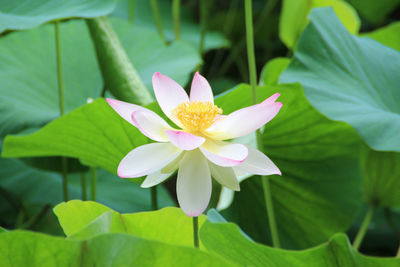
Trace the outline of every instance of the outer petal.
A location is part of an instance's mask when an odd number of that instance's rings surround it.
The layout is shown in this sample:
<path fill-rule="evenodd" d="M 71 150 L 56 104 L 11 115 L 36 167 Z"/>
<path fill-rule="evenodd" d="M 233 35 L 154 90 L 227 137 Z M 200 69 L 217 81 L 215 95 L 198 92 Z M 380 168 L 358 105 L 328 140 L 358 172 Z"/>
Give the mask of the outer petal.
<path fill-rule="evenodd" d="M 161 183 L 171 176 L 174 173 L 163 173 L 160 171 L 158 171 L 154 173 L 148 175 L 143 182 L 142 181 L 141 187 L 146 188 L 148 188 L 156 185 Z"/>
<path fill-rule="evenodd" d="M 167 129 L 172 129 L 159 115 L 152 111 L 148 110 L 139 110 L 133 112 L 131 116 L 132 118 L 133 125 L 137 127 L 142 133 L 151 139 L 160 142 L 164 142 L 169 141 L 164 131 Z"/>
<path fill-rule="evenodd" d="M 169 141 L 176 146 L 183 150 L 192 150 L 199 147 L 200 146 L 204 143 L 206 139 L 204 137 L 200 137 L 183 131 L 173 130 L 165 130 L 165 134 Z"/>
<path fill-rule="evenodd" d="M 111 107 L 123 118 L 130 123 L 134 125 L 131 116 L 133 112 L 140 110 L 151 111 L 147 109 L 137 105 L 117 100 L 116 99 L 106 98 L 106 100 Z"/>
<path fill-rule="evenodd" d="M 221 167 L 210 162 L 209 163 L 212 177 L 217 180 L 220 184 L 228 188 L 236 191 L 240 191 L 240 188 L 238 180 L 235 173 L 232 168 L 233 167 Z"/>
<path fill-rule="evenodd" d="M 243 145 L 219 141 L 215 141 L 207 140 L 200 148 L 201 152 L 206 156 L 208 160 L 217 165 L 224 167 L 231 167 L 237 165 L 241 163 L 246 159 L 248 152 L 247 147 Z"/>
<path fill-rule="evenodd" d="M 213 94 L 211 87 L 206 79 L 197 72 L 196 72 L 193 78 L 191 86 L 190 97 L 190 101 L 204 101 L 214 103 L 214 99 Z"/>
<path fill-rule="evenodd" d="M 180 164 L 177 181 L 177 196 L 179 204 L 184 213 L 191 217 L 199 216 L 207 207 L 211 197 L 211 192 L 212 186 L 211 175 L 206 158 L 197 150 L 193 150 L 185 153 L 185 154 Z"/>
<path fill-rule="evenodd" d="M 153 173 L 161 169 L 178 157 L 182 150 L 173 145 L 169 143 L 151 143 L 136 148 L 130 152 L 123 158 L 118 167 L 118 176 L 125 178 L 132 178 L 139 177 Z"/>
<path fill-rule="evenodd" d="M 276 174 L 281 175 L 281 173 L 277 166 L 265 155 L 260 151 L 254 148 L 248 147 L 248 155 L 245 161 L 240 164 L 235 166 L 234 169 L 236 173 L 246 173 L 258 175 L 269 175 Z"/>
<path fill-rule="evenodd" d="M 230 139 L 242 136 L 247 134 L 260 128 L 276 116 L 283 104 L 279 102 L 274 102 L 279 95 L 280 94 L 275 94 L 263 102 L 259 104 L 247 107 L 236 111 L 226 116 L 220 118 L 212 125 L 207 129 L 207 132 L 210 137 L 217 140 L 221 140 Z"/>
<path fill-rule="evenodd" d="M 163 111 L 168 117 L 172 119 L 171 114 L 173 109 L 183 102 L 190 101 L 186 93 L 182 87 L 177 83 L 168 77 L 163 75 L 157 72 L 153 75 L 153 79 L 152 79 L 154 91 L 158 103 Z"/>

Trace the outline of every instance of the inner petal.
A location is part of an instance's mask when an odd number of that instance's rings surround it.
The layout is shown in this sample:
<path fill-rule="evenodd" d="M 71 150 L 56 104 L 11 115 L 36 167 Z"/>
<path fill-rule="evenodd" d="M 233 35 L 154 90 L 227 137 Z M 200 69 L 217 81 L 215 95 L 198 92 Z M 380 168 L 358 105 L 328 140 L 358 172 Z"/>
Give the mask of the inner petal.
<path fill-rule="evenodd" d="M 185 130 L 193 134 L 199 135 L 203 135 L 203 131 L 204 131 L 208 128 L 218 119 L 218 115 L 222 114 L 222 109 L 221 109 L 212 103 L 207 101 L 189 101 L 179 104 L 172 112 L 172 116 L 178 120 L 182 125 Z"/>

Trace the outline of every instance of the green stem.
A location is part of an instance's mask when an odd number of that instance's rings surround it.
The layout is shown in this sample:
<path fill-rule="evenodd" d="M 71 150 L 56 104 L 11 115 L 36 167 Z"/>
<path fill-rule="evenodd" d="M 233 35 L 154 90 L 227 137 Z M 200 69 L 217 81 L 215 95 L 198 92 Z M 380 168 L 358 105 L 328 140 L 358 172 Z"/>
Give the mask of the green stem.
<path fill-rule="evenodd" d="M 157 210 L 158 208 L 157 191 L 157 186 L 153 186 L 152 188 L 151 186 L 151 204 L 152 210 Z"/>
<path fill-rule="evenodd" d="M 91 199 L 92 201 L 96 201 L 97 182 L 97 169 L 95 167 L 91 167 L 90 172 L 91 170 Z"/>
<path fill-rule="evenodd" d="M 399 246 L 396 254 L 396 258 L 400 258 L 400 246 Z"/>
<path fill-rule="evenodd" d="M 199 248 L 199 242 L 198 225 L 198 217 L 193 217 L 193 230 L 194 246 L 195 248 Z"/>
<path fill-rule="evenodd" d="M 134 19 L 134 14 L 135 0 L 129 0 L 129 10 L 128 19 L 132 24 Z"/>
<path fill-rule="evenodd" d="M 172 3 L 172 12 L 174 25 L 175 39 L 175 40 L 179 40 L 180 38 L 180 0 L 173 0 Z"/>
<path fill-rule="evenodd" d="M 158 7 L 158 1 L 156 0 L 151 0 L 152 11 L 153 13 L 154 19 L 156 24 L 157 30 L 161 38 L 166 45 L 167 43 L 165 36 L 163 32 L 163 29 L 161 20 Z"/>
<path fill-rule="evenodd" d="M 245 0 L 245 14 L 246 34 L 246 38 L 248 59 L 250 82 L 252 89 L 253 104 L 256 104 L 258 100 L 257 97 L 257 78 L 255 57 L 254 48 L 253 34 L 252 7 L 252 0 Z M 264 197 L 266 206 L 269 223 L 270 230 L 274 247 L 280 247 L 278 231 L 275 217 L 270 188 L 269 181 L 269 177 L 262 177 L 262 181 Z M 256 132 L 257 136 L 257 144 L 258 148 L 262 148 L 262 140 L 260 131 L 259 130 Z"/>
<path fill-rule="evenodd" d="M 55 24 L 55 34 L 56 50 L 57 72 L 58 90 L 59 88 L 58 94 L 59 92 L 59 104 L 60 116 L 64 115 L 64 93 L 63 82 L 62 69 L 61 54 L 61 50 L 59 26 L 59 22 L 55 20 L 54 26 Z M 68 201 L 68 187 L 67 164 L 67 159 L 64 157 L 61 158 L 62 168 L 63 192 L 64 202 Z"/>
<path fill-rule="evenodd" d="M 203 0 L 199 2 L 200 6 L 200 21 L 201 35 L 199 48 L 199 52 L 200 56 L 202 56 L 205 42 L 206 27 L 207 15 L 208 14 L 207 9 L 207 0 Z"/>
<path fill-rule="evenodd" d="M 82 173 L 81 174 L 81 182 L 82 200 L 86 201 L 87 199 L 87 195 L 86 178 L 86 173 L 84 172 Z"/>
<path fill-rule="evenodd" d="M 375 206 L 374 204 L 370 204 L 367 212 L 365 216 L 358 232 L 357 233 L 355 238 L 353 242 L 353 247 L 354 249 L 358 250 L 360 246 L 365 235 L 369 225 L 373 217 Z"/>

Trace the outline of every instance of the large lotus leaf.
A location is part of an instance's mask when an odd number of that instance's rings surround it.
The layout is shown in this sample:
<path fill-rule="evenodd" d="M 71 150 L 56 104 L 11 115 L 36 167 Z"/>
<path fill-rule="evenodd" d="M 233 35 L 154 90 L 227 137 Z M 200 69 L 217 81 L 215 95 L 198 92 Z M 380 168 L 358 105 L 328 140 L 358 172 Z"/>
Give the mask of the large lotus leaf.
<path fill-rule="evenodd" d="M 193 248 L 172 245 L 164 243 L 124 234 L 107 234 L 95 237 L 91 239 L 82 241 L 73 240 L 36 233 L 23 231 L 14 231 L 12 232 L 5 232 L 0 234 L 0 261 L 3 267 L 19 266 L 42 267 L 95 266 L 102 267 L 111 266 L 115 267 L 132 266 L 141 266 L 145 267 L 162 266 L 236 266 L 231 262 L 197 249 Z"/>
<path fill-rule="evenodd" d="M 181 39 L 190 42 L 194 47 L 199 47 L 201 35 L 201 31 L 198 23 L 194 22 L 192 17 L 197 15 L 192 14 L 188 9 L 183 6 L 182 5 L 180 15 L 180 30 Z M 136 1 L 134 5 L 133 16 L 133 24 L 143 26 L 155 31 L 156 26 L 151 6 L 151 1 Z M 170 1 L 162 1 L 158 0 L 159 11 L 164 34 L 168 40 L 175 40 L 171 5 Z M 229 46 L 229 41 L 220 34 L 219 32 L 207 31 L 205 37 L 204 51 L 205 50 L 215 49 Z M 130 0 L 121 0 L 112 14 L 129 20 L 130 14 Z"/>
<path fill-rule="evenodd" d="M 348 33 L 330 8 L 322 8 L 311 12 L 311 22 L 304 32 L 301 38 L 293 60 L 280 77 L 280 82 L 285 83 L 300 82 L 304 88 L 306 96 L 313 106 L 322 113 L 333 120 L 345 121 L 354 127 L 369 146 L 376 150 L 391 151 L 400 151 L 400 140 L 399 136 L 400 130 L 400 77 L 399 73 L 400 65 L 400 52 L 385 46 L 369 38 L 359 38 Z"/>
<path fill-rule="evenodd" d="M 176 245 L 188 246 L 193 247 L 193 236 L 192 219 L 184 214 L 181 209 L 173 207 L 166 208 L 156 211 L 126 214 L 121 214 L 112 210 L 111 209 L 95 202 L 74 200 L 66 203 L 59 204 L 54 210 L 65 233 L 69 237 L 75 239 L 87 239 L 103 233 L 124 233 L 144 238 L 163 242 Z M 201 215 L 199 218 L 199 228 L 204 222 L 207 216 Z"/>
<path fill-rule="evenodd" d="M 21 32 L 12 33 L 0 39 L 0 103 L 0 135 L 18 132 L 22 129 L 29 127 L 40 126 L 59 116 L 54 30 L 53 25 L 46 25 L 37 29 Z M 184 41 L 175 42 L 169 46 L 165 46 L 157 34 L 151 30 L 133 26 L 124 20 L 113 20 L 112 24 L 119 36 L 130 58 L 148 89 L 152 88 L 151 83 L 152 73 L 160 71 L 183 84 L 188 80 L 188 76 L 200 61 L 197 51 Z M 95 98 L 100 95 L 102 83 L 93 48 L 86 25 L 83 21 L 73 21 L 60 24 L 62 59 L 64 82 L 65 111 L 68 112 L 86 103 L 89 98 Z"/>
<path fill-rule="evenodd" d="M 104 99 L 100 98 L 89 104 L 83 106 L 50 123 L 37 132 L 29 135 L 20 137 L 14 136 L 7 136 L 5 140 L 2 155 L 4 157 L 21 157 L 44 156 L 62 156 L 78 158 L 83 161 L 88 165 L 102 168 L 112 173 L 116 173 L 118 165 L 122 158 L 130 151 L 134 148 L 147 142 L 147 138 L 143 135 L 133 126 L 120 117 L 108 104 Z"/>
<path fill-rule="evenodd" d="M 274 86 L 278 85 L 278 82 L 280 74 L 284 71 L 289 64 L 291 59 L 287 58 L 274 58 L 266 63 L 261 72 L 259 85 L 269 85 Z"/>
<path fill-rule="evenodd" d="M 293 49 L 296 47 L 299 37 L 308 23 L 308 15 L 313 8 L 329 6 L 333 8 L 338 17 L 349 31 L 354 34 L 358 33 L 361 23 L 356 11 L 347 2 L 340 0 L 283 0 L 282 9 L 279 26 L 279 35 L 281 40 L 288 48 Z"/>
<path fill-rule="evenodd" d="M 388 25 L 371 32 L 366 33 L 361 35 L 362 37 L 366 36 L 374 39 L 385 45 L 400 51 L 400 22 L 395 22 L 393 23 Z"/>
<path fill-rule="evenodd" d="M 332 121 L 323 116 L 310 105 L 304 96 L 301 87 L 297 85 L 286 85 L 288 86 L 258 87 L 259 102 L 277 92 L 281 93 L 279 100 L 283 103 L 283 107 L 277 116 L 265 126 L 263 134 L 264 151 L 276 164 L 282 172 L 282 177 L 276 176 L 270 176 L 273 201 L 282 242 L 284 247 L 297 248 L 303 248 L 315 245 L 325 241 L 334 233 L 348 229 L 361 203 L 361 192 L 360 173 L 357 161 L 359 138 L 353 129 L 346 123 Z M 241 183 L 241 191 L 235 194 L 235 199 L 231 207 L 223 214 L 240 224 L 248 234 L 256 240 L 266 242 L 268 231 L 267 220 L 261 183 L 259 177 L 253 177 Z M 251 105 L 251 88 L 247 85 L 241 85 L 235 89 L 216 99 L 216 103 L 227 113 L 242 107 Z"/>
<path fill-rule="evenodd" d="M 351 267 L 378 267 L 399 266 L 400 259 L 396 258 L 391 259 L 387 258 L 370 257 L 362 255 L 352 248 L 347 238 L 344 234 L 336 234 L 326 243 L 310 249 L 299 251 L 294 251 L 278 249 L 258 244 L 246 238 L 235 224 L 229 223 L 211 222 L 207 220 L 200 230 L 200 237 L 206 249 L 210 252 L 235 262 L 243 266 L 258 266 L 262 267 L 277 266 L 298 266 L 317 267 L 321 266 L 338 267 L 346 266 Z"/>
<path fill-rule="evenodd" d="M 17 159 L 0 159 L 0 186 L 17 197 L 24 203 L 32 205 L 44 205 L 48 204 L 54 206 L 62 201 L 62 182 L 61 175 L 51 172 L 40 171 L 27 166 Z M 98 170 L 97 185 L 97 201 L 111 207 L 120 212 L 134 212 L 150 210 L 150 194 L 149 189 L 141 188 L 138 184 L 127 181 L 109 173 L 103 170 Z M 69 175 L 69 189 L 70 199 L 77 199 L 81 198 L 80 175 Z M 161 186 L 158 191 L 158 203 L 160 207 L 170 206 L 175 203 Z M 86 175 L 88 195 L 90 198 L 89 175 Z"/>
<path fill-rule="evenodd" d="M 400 208 L 400 153 L 392 152 L 382 152 L 366 149 L 362 162 L 364 173 L 364 197 L 367 202 L 386 207 L 395 206 Z"/>
<path fill-rule="evenodd" d="M 5 30 L 16 30 L 29 29 L 52 20 L 61 19 L 80 17 L 87 18 L 95 17 L 109 14 L 114 9 L 116 1 L 114 0 L 71 0 L 67 1 L 61 0 L 36 0 L 33 2 L 30 0 L 20 0 L 16 1 L 0 0 L 1 11 L 0 14 L 0 33 Z"/>
<path fill-rule="evenodd" d="M 362 16 L 366 18 L 370 22 L 376 24 L 380 23 L 391 13 L 395 11 L 400 4 L 400 0 L 378 0 L 380 1 L 372 0 L 346 0 L 350 3 L 360 12 Z"/>

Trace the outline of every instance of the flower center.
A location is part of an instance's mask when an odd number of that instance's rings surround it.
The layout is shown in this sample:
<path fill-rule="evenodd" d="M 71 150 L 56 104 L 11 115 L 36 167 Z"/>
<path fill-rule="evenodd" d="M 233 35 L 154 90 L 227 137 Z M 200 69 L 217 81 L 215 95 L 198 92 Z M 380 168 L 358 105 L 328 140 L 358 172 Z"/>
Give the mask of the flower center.
<path fill-rule="evenodd" d="M 179 120 L 184 128 L 188 131 L 192 133 L 198 134 L 210 127 L 217 119 L 218 115 L 222 114 L 222 110 L 215 105 L 210 102 L 198 101 L 191 102 L 185 102 L 180 104 L 173 110 L 172 115 Z"/>

